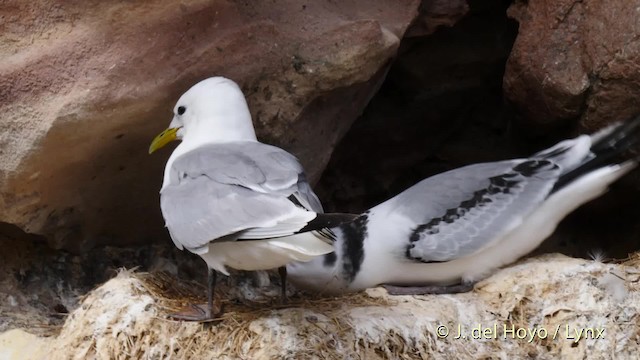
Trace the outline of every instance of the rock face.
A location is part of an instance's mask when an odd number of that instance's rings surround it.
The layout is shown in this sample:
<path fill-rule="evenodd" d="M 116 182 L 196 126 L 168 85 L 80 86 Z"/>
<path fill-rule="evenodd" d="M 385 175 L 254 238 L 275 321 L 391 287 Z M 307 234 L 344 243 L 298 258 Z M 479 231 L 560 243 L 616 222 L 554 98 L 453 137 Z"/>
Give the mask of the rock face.
<path fill-rule="evenodd" d="M 640 309 L 640 289 L 638 285 L 638 256 L 624 264 L 607 264 L 555 255 L 549 255 L 508 267 L 478 284 L 473 292 L 461 294 L 420 296 L 389 296 L 380 287 L 362 294 L 320 299 L 294 299 L 285 309 L 275 309 L 267 303 L 237 305 L 229 304 L 221 322 L 209 326 L 165 320 L 164 315 L 177 303 L 190 300 L 181 287 L 166 276 L 123 273 L 86 295 L 81 306 L 71 313 L 57 336 L 46 339 L 31 339 L 33 353 L 47 347 L 51 357 L 70 359 L 110 359 L 127 354 L 127 358 L 318 358 L 379 359 L 424 358 L 459 359 L 495 357 L 552 359 L 557 358 L 608 358 L 613 354 L 620 358 L 633 358 L 640 349 L 637 341 L 638 313 Z M 24 333 L 0 334 L 0 340 L 20 348 Z M 458 337 L 459 328 L 465 337 Z"/>
<path fill-rule="evenodd" d="M 529 32 L 526 23 L 531 18 L 548 16 L 538 2 L 530 1 L 528 7 L 520 3 L 520 8 L 532 13 L 520 19 L 520 33 L 516 20 L 506 18 L 507 8 L 511 15 L 517 7 L 506 2 L 469 1 L 468 14 L 451 28 L 442 28 L 428 37 L 405 38 L 398 57 L 389 70 L 386 80 L 363 113 L 336 148 L 316 190 L 328 211 L 348 211 L 357 213 L 376 205 L 429 176 L 468 164 L 528 156 L 566 138 L 591 132 L 595 129 L 579 129 L 577 118 L 555 129 L 541 123 L 550 117 L 539 115 L 527 124 L 514 120 L 514 112 L 547 111 L 532 98 L 522 97 L 516 92 L 519 88 L 549 90 L 534 79 L 528 81 L 513 76 L 513 62 L 525 55 L 531 67 L 539 66 L 538 58 L 555 50 L 542 43 L 533 43 L 523 48 L 523 38 L 538 41 L 538 34 L 550 30 L 546 28 Z M 545 242 L 540 251 L 561 252 L 566 255 L 585 257 L 594 250 L 603 251 L 608 257 L 625 258 L 629 252 L 637 251 L 640 228 L 634 218 L 640 199 L 640 173 L 634 172 L 617 184 L 603 197 L 586 205 L 563 221 L 553 237 Z M 601 121 L 623 120 L 627 113 L 639 110 L 632 105 L 640 95 L 640 88 L 619 93 L 610 101 L 604 99 L 600 105 L 580 108 L 578 115 L 584 120 L 605 108 Z M 631 75 L 617 79 L 615 84 L 632 84 L 635 78 Z M 519 99 L 514 109 L 504 97 Z M 518 89 L 506 86 L 513 80 L 518 81 Z M 417 21 L 407 32 L 415 31 L 421 23 Z M 630 101 L 629 105 L 620 106 L 620 101 Z M 584 127 L 600 127 L 605 124 L 588 125 Z M 599 7 L 598 11 L 606 13 L 607 8 Z M 550 102 L 560 98 L 549 95 Z M 557 39 L 559 48 L 566 45 Z M 594 97 L 605 93 L 591 92 Z M 544 72 L 554 68 L 546 65 Z M 558 70 L 558 76 L 568 75 Z M 512 51 L 514 40 L 517 48 Z M 447 4 L 456 7 L 453 1 Z"/>
<path fill-rule="evenodd" d="M 462 17 L 468 13 L 469 7 L 465 0 L 427 0 L 421 2 L 418 16 L 405 35 L 407 37 L 413 37 L 429 35 L 433 33 L 440 27 L 450 27 L 456 24 Z"/>
<path fill-rule="evenodd" d="M 516 156 L 516 152 L 511 143 L 515 134 L 507 132 L 510 116 L 503 112 L 502 77 L 505 63 L 517 33 L 516 23 L 505 16 L 507 6 L 479 0 L 470 6 L 468 14 L 451 28 L 442 28 L 428 37 L 412 37 L 404 40 L 400 55 L 391 67 L 384 84 L 338 146 L 316 190 L 329 211 L 342 211 L 361 212 L 395 195 L 406 188 L 431 175 L 475 162 L 493 161 Z M 422 23 L 418 21 L 409 31 L 416 31 Z M 456 1 L 447 4 L 454 6 Z"/>
<path fill-rule="evenodd" d="M 70 2 L 8 0 L 0 8 L 0 112 L 0 306 L 0 358 L 287 358 L 476 358 L 501 356 L 542 358 L 633 357 L 638 353 L 639 254 L 618 265 L 548 254 L 507 267 L 477 285 L 472 293 L 436 296 L 390 297 L 381 289 L 333 298 L 316 298 L 294 292 L 286 309 L 269 302 L 280 293 L 276 284 L 259 289 L 244 275 L 220 278 L 218 290 L 227 307 L 223 321 L 212 326 L 168 321 L 163 315 L 186 303 L 203 300 L 204 291 L 187 280 L 204 277 L 204 267 L 196 255 L 174 249 L 162 225 L 157 194 L 169 149 L 148 157 L 148 142 L 168 124 L 174 102 L 192 83 L 215 74 L 238 80 L 248 98 L 260 138 L 297 154 L 315 181 L 333 156 L 318 190 L 330 209 L 358 212 L 435 173 L 469 163 L 526 155 L 568 135 L 561 125 L 579 119 L 583 127 L 594 128 L 638 110 L 638 3 L 581 1 L 516 1 L 508 14 L 520 23 L 520 33 L 504 13 L 510 2 L 424 0 L 266 1 L 222 1 Z M 588 236 L 608 243 L 603 256 L 622 257 L 636 249 L 640 227 L 636 220 L 639 173 L 616 191 L 625 203 L 600 198 L 598 211 L 582 209 L 563 223 L 575 230 L 555 233 L 564 248 L 595 249 Z M 534 140 L 513 129 L 511 108 L 503 106 L 505 93 L 531 129 L 561 128 Z M 18 229 L 45 236 L 52 246 L 77 252 L 54 250 Z M 100 286 L 119 268 L 137 266 L 151 275 L 125 271 Z M 344 135 L 375 92 L 375 97 L 348 134 Z M 459 325 L 470 339 L 454 339 Z M 633 233 L 630 249 L 621 238 L 624 233 Z M 448 327 L 446 337 L 437 331 L 440 324 Z M 580 328 L 589 336 L 576 342 Z M 471 331 L 482 325 L 482 334 Z"/>
<path fill-rule="evenodd" d="M 34 2 L 8 1 L 0 11 L 0 53 L 3 59 L 0 69 L 3 85 L 0 89 L 0 197 L 0 221 L 17 225 L 27 232 L 45 235 L 53 246 L 76 250 L 100 244 L 132 244 L 165 235 L 157 202 L 160 179 L 169 150 L 150 158 L 146 152 L 149 141 L 169 123 L 173 105 L 180 94 L 197 81 L 215 74 L 229 77 L 241 84 L 248 98 L 260 138 L 299 155 L 312 180 L 317 180 L 334 147 L 377 89 L 407 27 L 417 14 L 419 0 L 312 2 L 282 1 L 275 6 L 269 2 L 212 1 L 152 2 L 136 3 L 74 2 L 66 3 L 43 0 Z"/>
<path fill-rule="evenodd" d="M 637 35 L 640 31 L 639 11 L 640 1 L 615 0 L 606 2 L 569 0 L 556 1 L 539 0 L 535 1 L 518 1 L 510 7 L 508 14 L 520 23 L 519 34 L 507 64 L 504 80 L 505 93 L 516 105 L 526 123 L 542 129 L 560 125 L 574 119 L 580 119 L 582 127 L 592 130 L 640 111 L 640 101 L 637 96 L 640 90 L 640 40 Z"/>

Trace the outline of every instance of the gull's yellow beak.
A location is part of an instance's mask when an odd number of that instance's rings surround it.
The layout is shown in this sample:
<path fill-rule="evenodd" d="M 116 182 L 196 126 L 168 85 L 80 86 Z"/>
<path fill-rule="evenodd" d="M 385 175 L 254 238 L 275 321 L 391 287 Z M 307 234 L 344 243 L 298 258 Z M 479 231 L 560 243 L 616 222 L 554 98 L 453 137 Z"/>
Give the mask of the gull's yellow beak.
<path fill-rule="evenodd" d="M 163 147 L 167 144 L 177 139 L 177 132 L 180 128 L 168 128 L 155 137 L 152 142 L 149 148 L 149 154 L 150 154 L 159 149 Z"/>

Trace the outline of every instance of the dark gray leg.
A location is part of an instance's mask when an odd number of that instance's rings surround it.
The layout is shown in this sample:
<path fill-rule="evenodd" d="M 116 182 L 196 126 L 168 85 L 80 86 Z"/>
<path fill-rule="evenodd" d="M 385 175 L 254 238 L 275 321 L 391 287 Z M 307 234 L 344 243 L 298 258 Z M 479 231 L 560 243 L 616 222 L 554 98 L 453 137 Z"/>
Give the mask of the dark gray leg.
<path fill-rule="evenodd" d="M 222 309 L 217 313 L 214 312 L 214 294 L 217 276 L 217 274 L 215 270 L 208 268 L 207 295 L 207 303 L 202 305 L 192 304 L 178 313 L 170 314 L 169 313 L 168 318 L 179 321 L 187 321 L 208 322 L 214 320 L 222 314 Z"/>
<path fill-rule="evenodd" d="M 207 306 L 206 317 L 210 319 L 212 318 L 214 313 L 213 309 L 213 305 L 214 293 L 217 277 L 217 273 L 214 269 L 208 268 L 208 287 Z"/>
<path fill-rule="evenodd" d="M 286 266 L 283 266 L 277 269 L 280 276 L 281 282 L 281 301 L 282 305 L 287 303 L 286 284 L 287 273 Z"/>
<path fill-rule="evenodd" d="M 405 286 L 383 285 L 383 286 L 390 295 L 415 295 L 438 294 L 451 294 L 468 292 L 473 290 L 475 283 L 463 283 L 454 285 L 444 286 Z"/>

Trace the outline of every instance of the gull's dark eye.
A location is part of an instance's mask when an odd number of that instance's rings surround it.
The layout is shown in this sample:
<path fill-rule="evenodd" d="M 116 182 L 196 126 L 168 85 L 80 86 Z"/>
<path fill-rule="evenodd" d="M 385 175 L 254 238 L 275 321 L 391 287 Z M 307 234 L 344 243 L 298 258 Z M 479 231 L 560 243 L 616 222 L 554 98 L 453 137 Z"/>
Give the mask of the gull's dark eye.
<path fill-rule="evenodd" d="M 181 115 L 185 113 L 186 109 L 186 107 L 184 106 L 179 106 L 177 110 L 178 115 Z"/>

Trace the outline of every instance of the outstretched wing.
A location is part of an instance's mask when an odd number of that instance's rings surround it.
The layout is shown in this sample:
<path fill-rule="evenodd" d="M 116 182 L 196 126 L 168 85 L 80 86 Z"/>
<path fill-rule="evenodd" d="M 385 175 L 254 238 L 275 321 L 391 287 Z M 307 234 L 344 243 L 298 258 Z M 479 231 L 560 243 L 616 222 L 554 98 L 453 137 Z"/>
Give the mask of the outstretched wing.
<path fill-rule="evenodd" d="M 403 250 L 407 259 L 423 262 L 442 262 L 465 257 L 488 248 L 522 223 L 530 213 L 541 205 L 551 193 L 558 191 L 579 178 L 611 164 L 621 163 L 615 158 L 638 141 L 637 136 L 640 126 L 640 117 L 631 121 L 616 124 L 591 136 L 583 135 L 561 142 L 526 159 L 472 165 L 454 170 L 426 179 L 387 202 L 380 205 L 380 210 L 396 211 L 406 218 L 412 229 Z M 634 166 L 634 162 L 626 162 L 620 172 L 609 171 L 619 177 Z"/>
<path fill-rule="evenodd" d="M 408 259 L 421 262 L 443 262 L 473 254 L 487 247 L 511 230 L 520 225 L 525 217 L 545 200 L 562 172 L 561 166 L 549 159 L 527 159 L 472 165 L 440 174 L 422 181 L 399 195 L 386 205 L 406 217 L 412 225 L 410 236 L 403 249 Z"/>

